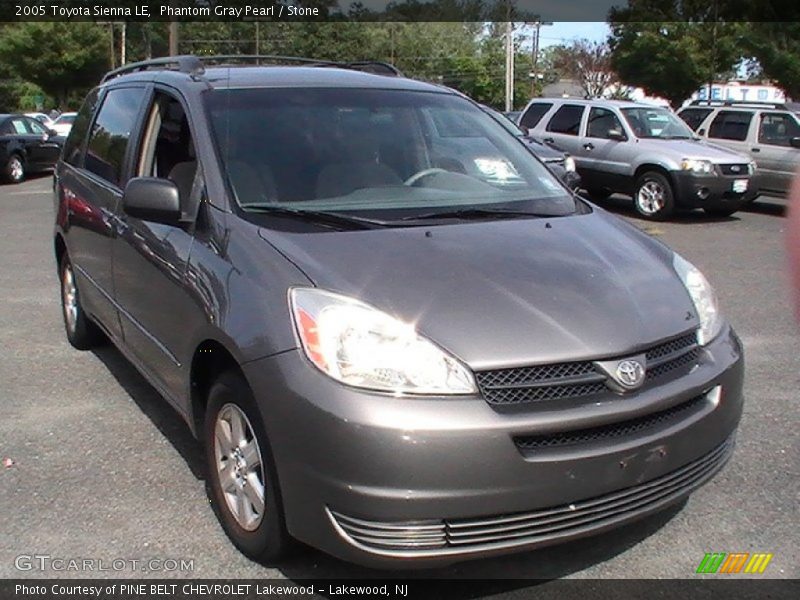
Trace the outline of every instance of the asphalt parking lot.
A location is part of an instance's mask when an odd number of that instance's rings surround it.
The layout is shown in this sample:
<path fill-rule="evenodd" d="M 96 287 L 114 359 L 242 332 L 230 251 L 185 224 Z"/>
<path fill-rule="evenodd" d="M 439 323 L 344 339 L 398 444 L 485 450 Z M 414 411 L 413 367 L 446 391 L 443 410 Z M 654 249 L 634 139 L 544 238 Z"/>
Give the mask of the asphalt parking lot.
<path fill-rule="evenodd" d="M 24 554 L 67 558 L 124 559 L 190 559 L 194 570 L 168 573 L 170 577 L 255 578 L 366 577 L 384 575 L 338 561 L 308 548 L 282 564 L 266 566 L 248 561 L 227 540 L 207 503 L 202 478 L 201 451 L 178 416 L 113 347 L 82 353 L 71 349 L 63 334 L 51 237 L 53 214 L 50 176 L 42 176 L 17 186 L 0 186 L 0 400 L 4 417 L 0 421 L 0 577 L 88 577 L 99 574 L 16 569 L 15 558 Z M 775 555 L 763 577 L 800 578 L 800 550 L 797 543 L 800 518 L 800 401 L 800 337 L 790 309 L 784 265 L 782 204 L 759 202 L 750 210 L 722 220 L 711 220 L 699 212 L 669 223 L 650 224 L 636 219 L 625 202 L 611 201 L 610 208 L 675 248 L 704 271 L 716 288 L 722 307 L 742 337 L 747 354 L 746 404 L 735 456 L 725 469 L 682 506 L 606 535 L 530 553 L 462 564 L 436 572 L 400 574 L 460 578 L 691 578 L 705 552 L 769 552 Z M 98 573 L 103 576 L 161 576 L 165 573 L 134 571 Z M 508 596 L 525 587 L 518 582 Z"/>

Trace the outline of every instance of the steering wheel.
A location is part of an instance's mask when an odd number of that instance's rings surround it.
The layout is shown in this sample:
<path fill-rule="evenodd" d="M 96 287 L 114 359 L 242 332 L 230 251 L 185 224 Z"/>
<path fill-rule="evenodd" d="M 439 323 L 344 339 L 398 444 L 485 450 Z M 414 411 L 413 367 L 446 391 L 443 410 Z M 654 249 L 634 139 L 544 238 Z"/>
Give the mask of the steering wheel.
<path fill-rule="evenodd" d="M 404 185 L 411 186 L 421 179 L 430 175 L 438 173 L 448 173 L 447 169 L 437 168 L 427 168 L 417 172 L 404 181 Z"/>

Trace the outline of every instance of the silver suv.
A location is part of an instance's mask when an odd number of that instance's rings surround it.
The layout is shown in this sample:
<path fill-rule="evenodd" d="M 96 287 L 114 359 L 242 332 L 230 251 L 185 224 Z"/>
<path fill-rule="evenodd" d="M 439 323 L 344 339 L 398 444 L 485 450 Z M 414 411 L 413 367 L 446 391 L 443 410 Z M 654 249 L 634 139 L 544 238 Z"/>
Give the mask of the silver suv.
<path fill-rule="evenodd" d="M 755 162 L 742 154 L 699 140 L 683 121 L 667 109 L 638 103 L 606 100 L 536 99 L 529 102 L 518 123 L 546 142 L 556 144 L 573 157 L 586 189 L 592 196 L 603 198 L 615 192 L 633 195 L 635 209 L 647 219 L 668 218 L 677 207 L 700 208 L 716 216 L 730 216 L 757 192 L 751 180 L 756 168 Z"/>
<path fill-rule="evenodd" d="M 738 152 L 749 155 L 757 164 L 758 185 L 761 191 L 783 196 L 787 193 L 794 173 L 800 166 L 800 120 L 797 115 L 782 105 L 699 101 L 680 110 L 677 114 L 695 131 L 697 135 Z"/>

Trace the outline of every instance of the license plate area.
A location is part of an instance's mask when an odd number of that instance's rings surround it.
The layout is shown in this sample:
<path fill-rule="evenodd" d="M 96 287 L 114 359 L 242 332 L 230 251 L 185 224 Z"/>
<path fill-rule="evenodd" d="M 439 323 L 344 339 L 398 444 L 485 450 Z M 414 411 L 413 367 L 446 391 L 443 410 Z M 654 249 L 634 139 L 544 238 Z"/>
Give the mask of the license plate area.
<path fill-rule="evenodd" d="M 738 180 L 734 180 L 732 184 L 732 191 L 735 193 L 743 193 L 747 191 L 748 187 L 748 180 L 744 179 L 740 179 Z"/>

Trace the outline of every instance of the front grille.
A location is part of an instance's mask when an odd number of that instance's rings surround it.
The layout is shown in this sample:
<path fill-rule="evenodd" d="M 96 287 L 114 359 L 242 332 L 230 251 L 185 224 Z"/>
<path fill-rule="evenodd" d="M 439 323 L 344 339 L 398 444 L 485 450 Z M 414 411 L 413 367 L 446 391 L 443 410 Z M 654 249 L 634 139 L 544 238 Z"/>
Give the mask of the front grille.
<path fill-rule="evenodd" d="M 709 453 L 678 469 L 648 482 L 585 500 L 529 512 L 464 519 L 445 519 L 410 522 L 383 522 L 352 518 L 330 510 L 330 517 L 347 539 L 369 549 L 386 552 L 397 551 L 407 555 L 425 552 L 428 556 L 460 554 L 474 549 L 531 544 L 586 533 L 598 528 L 643 514 L 686 495 L 712 477 L 725 463 L 732 453 L 734 442 L 732 437 Z"/>
<path fill-rule="evenodd" d="M 556 448 L 573 446 L 588 443 L 625 437 L 648 432 L 667 427 L 684 419 L 691 414 L 699 411 L 706 400 L 706 395 L 704 394 L 665 410 L 645 416 L 601 426 L 585 429 L 547 434 L 515 437 L 514 441 L 518 449 L 524 454 L 531 454 L 535 451 L 546 448 Z"/>
<path fill-rule="evenodd" d="M 476 377 L 478 385 L 486 401 L 494 406 L 519 405 L 532 402 L 583 398 L 608 392 L 605 375 L 590 361 L 573 362 L 477 372 Z M 695 333 L 691 332 L 653 346 L 645 350 L 647 361 L 647 381 L 661 377 L 677 369 L 695 365 L 699 355 Z"/>
<path fill-rule="evenodd" d="M 724 164 L 718 165 L 723 175 L 743 176 L 747 176 L 749 172 L 749 167 L 746 163 L 739 164 Z"/>

